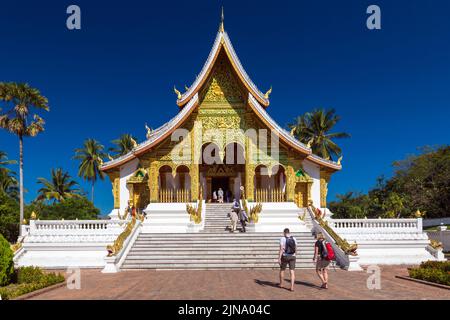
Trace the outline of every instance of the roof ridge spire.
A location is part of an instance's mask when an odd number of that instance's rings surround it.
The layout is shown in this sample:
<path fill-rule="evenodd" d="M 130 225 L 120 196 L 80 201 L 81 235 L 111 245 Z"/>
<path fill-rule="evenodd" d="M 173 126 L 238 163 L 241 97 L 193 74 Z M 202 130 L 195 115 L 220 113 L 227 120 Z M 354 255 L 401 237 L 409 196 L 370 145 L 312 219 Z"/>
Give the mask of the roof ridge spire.
<path fill-rule="evenodd" d="M 222 32 L 223 34 L 224 30 L 224 9 L 222 5 L 221 16 L 221 21 L 219 29 L 219 32 Z"/>

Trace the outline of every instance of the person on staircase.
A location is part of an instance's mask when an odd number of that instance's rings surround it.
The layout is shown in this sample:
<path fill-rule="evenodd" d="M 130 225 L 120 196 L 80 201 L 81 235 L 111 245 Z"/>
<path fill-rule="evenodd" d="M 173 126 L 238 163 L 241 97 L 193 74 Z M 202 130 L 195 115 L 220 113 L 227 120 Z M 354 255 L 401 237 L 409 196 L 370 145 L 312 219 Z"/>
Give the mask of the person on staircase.
<path fill-rule="evenodd" d="M 294 291 L 295 275 L 296 252 L 297 244 L 297 240 L 290 234 L 290 230 L 286 227 L 283 232 L 284 236 L 280 240 L 280 244 L 279 257 L 278 262 L 280 266 L 279 281 L 279 287 L 283 289 L 284 272 L 288 264 L 289 265 L 290 275 L 290 281 L 291 285 L 290 287 L 290 291 Z"/>
<path fill-rule="evenodd" d="M 224 201 L 224 193 L 222 189 L 223 188 L 219 188 L 218 193 L 218 201 L 219 203 L 223 203 Z"/>
<path fill-rule="evenodd" d="M 216 203 L 218 198 L 217 196 L 217 192 L 214 190 L 212 194 L 212 199 L 213 201 L 211 202 Z"/>
<path fill-rule="evenodd" d="M 245 211 L 244 210 L 240 210 L 238 215 L 242 228 L 242 232 L 246 233 L 246 223 L 248 220 L 248 218 Z"/>
<path fill-rule="evenodd" d="M 236 229 L 238 219 L 238 215 L 237 215 L 236 211 L 232 210 L 229 214 L 230 222 L 231 223 L 230 228 L 230 232 L 234 232 L 233 233 L 237 230 Z"/>

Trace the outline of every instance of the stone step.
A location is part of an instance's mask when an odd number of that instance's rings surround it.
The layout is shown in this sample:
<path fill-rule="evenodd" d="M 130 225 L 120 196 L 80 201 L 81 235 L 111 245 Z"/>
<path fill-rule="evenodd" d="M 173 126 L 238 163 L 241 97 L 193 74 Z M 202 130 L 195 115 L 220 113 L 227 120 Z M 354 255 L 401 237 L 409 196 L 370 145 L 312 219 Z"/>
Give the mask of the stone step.
<path fill-rule="evenodd" d="M 251 239 L 240 238 L 232 239 L 223 239 L 219 238 L 215 239 L 209 239 L 205 241 L 205 239 L 198 238 L 194 239 L 162 239 L 164 238 L 147 240 L 137 238 L 135 244 L 146 243 L 159 244 L 163 244 L 168 246 L 173 245 L 184 244 L 182 243 L 194 244 L 198 243 L 200 244 L 209 245 L 217 243 L 230 244 L 228 245 L 237 244 L 256 244 L 262 244 L 267 245 L 274 244 L 274 245 L 280 242 L 277 240 L 258 239 L 259 238 Z M 315 240 L 313 239 L 297 239 L 297 245 L 314 244 Z"/>
<path fill-rule="evenodd" d="M 196 263 L 190 264 L 181 263 L 157 264 L 137 264 L 125 263 L 122 267 L 123 270 L 156 269 L 159 270 L 172 270 L 176 269 L 181 270 L 221 270 L 238 269 L 236 270 L 249 269 L 255 270 L 260 269 L 279 269 L 279 265 L 276 263 L 240 263 L 236 264 L 228 263 L 218 263 L 200 264 Z M 313 263 L 296 263 L 296 269 L 312 269 L 315 267 Z"/>
<path fill-rule="evenodd" d="M 232 248 L 229 250 L 219 249 L 221 250 L 211 250 L 211 248 L 207 248 L 195 250 L 189 250 L 189 248 L 184 249 L 176 248 L 169 248 L 162 250 L 159 248 L 154 248 L 150 249 L 146 248 L 133 248 L 129 253 L 129 255 L 141 255 L 146 254 L 159 255 L 157 254 L 166 255 L 177 254 L 181 255 L 186 254 L 198 255 L 211 254 L 232 255 L 236 255 L 237 254 L 245 256 L 246 255 L 272 255 L 277 254 L 278 250 L 262 249 L 258 249 L 256 250 L 252 248 L 248 249 L 241 249 L 237 252 Z M 306 254 L 312 254 L 314 249 L 298 248 L 298 255 L 303 256 Z"/>
<path fill-rule="evenodd" d="M 166 238 L 191 238 L 198 237 L 207 238 L 211 238 L 212 235 L 206 235 L 199 233 L 165 233 L 161 234 L 147 233 L 142 232 L 139 236 L 139 238 L 165 237 Z M 275 238 L 280 239 L 283 235 L 280 233 L 269 233 L 257 232 L 259 233 L 254 233 L 236 234 L 232 235 L 220 233 L 215 234 L 215 236 L 222 238 L 238 237 L 241 238 Z M 292 234 L 296 239 L 305 238 L 312 238 L 311 232 L 299 232 Z"/>

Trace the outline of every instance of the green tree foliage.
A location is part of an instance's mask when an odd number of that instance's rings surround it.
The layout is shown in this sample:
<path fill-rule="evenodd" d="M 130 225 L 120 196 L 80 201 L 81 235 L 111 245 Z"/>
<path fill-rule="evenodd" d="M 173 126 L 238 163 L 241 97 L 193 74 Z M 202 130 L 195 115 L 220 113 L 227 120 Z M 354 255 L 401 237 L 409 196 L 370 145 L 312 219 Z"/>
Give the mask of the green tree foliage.
<path fill-rule="evenodd" d="M 17 200 L 13 199 L 5 194 L 0 192 L 0 234 L 4 236 L 9 242 L 13 243 L 17 240 L 19 233 L 19 204 Z"/>
<path fill-rule="evenodd" d="M 6 153 L 0 150 L 0 193 L 4 193 L 13 198 L 19 200 L 19 185 L 14 172 L 10 170 L 8 166 L 17 163 L 17 162 L 13 160 L 9 160 Z"/>
<path fill-rule="evenodd" d="M 296 118 L 295 123 L 288 125 L 293 135 L 301 142 L 305 144 L 311 143 L 310 144 L 313 153 L 325 159 L 337 159 L 342 153 L 341 148 L 333 141 L 336 139 L 351 137 L 348 133 L 341 132 L 332 133 L 330 132 L 341 118 L 336 114 L 334 109 L 329 110 L 317 109 L 310 112 L 308 112 Z"/>
<path fill-rule="evenodd" d="M 336 214 L 335 218 L 357 218 L 366 217 L 371 218 L 380 217 L 385 218 L 408 217 L 414 217 L 416 211 L 420 210 L 428 218 L 445 217 L 450 215 L 450 146 L 443 146 L 438 148 L 424 147 L 419 155 L 410 156 L 404 160 L 394 162 L 394 176 L 390 179 L 379 178 L 375 187 L 369 191 L 367 195 L 357 194 L 350 192 L 344 195 L 338 195 L 338 201 L 330 202 L 330 210 Z"/>
<path fill-rule="evenodd" d="M 114 157 L 118 157 L 124 155 L 130 152 L 137 144 L 137 139 L 130 134 L 122 134 L 119 138 L 112 141 L 111 142 L 116 146 L 108 149 L 110 151 L 115 153 Z"/>
<path fill-rule="evenodd" d="M 34 137 L 44 130 L 44 119 L 33 111 L 49 111 L 48 99 L 42 95 L 38 90 L 29 86 L 28 84 L 11 82 L 9 83 L 0 82 L 0 127 L 15 135 L 19 138 L 19 182 L 20 218 L 22 221 L 24 214 L 24 195 L 23 172 L 24 163 L 23 140 L 24 137 Z"/>
<path fill-rule="evenodd" d="M 78 183 L 74 181 L 68 173 L 69 172 L 65 172 L 60 168 L 56 169 L 51 169 L 51 181 L 43 178 L 38 178 L 38 183 L 44 186 L 38 190 L 38 195 L 37 200 L 59 201 L 63 201 L 70 198 L 75 197 L 79 197 L 81 191 L 77 187 Z"/>
<path fill-rule="evenodd" d="M 34 202 L 26 207 L 26 216 L 29 217 L 34 210 L 37 214 L 39 219 L 44 220 L 59 220 L 63 219 L 68 220 L 73 220 L 77 219 L 82 220 L 88 220 L 97 219 L 101 211 L 93 205 L 93 203 L 84 197 L 72 197 L 74 198 L 69 198 L 61 202 L 57 202 L 49 204 L 41 202 Z"/>
<path fill-rule="evenodd" d="M 91 182 L 91 201 L 94 202 L 94 188 L 95 182 L 99 179 L 103 180 L 105 175 L 101 170 L 100 172 L 100 167 L 103 163 L 103 158 L 107 155 L 103 152 L 104 146 L 97 141 L 93 139 L 87 139 L 84 143 L 83 148 L 76 149 L 74 159 L 78 160 L 80 161 L 78 173 L 78 176 L 83 178 L 83 179 Z"/>
<path fill-rule="evenodd" d="M 13 253 L 10 247 L 10 243 L 0 234 L 0 287 L 3 286 L 8 285 L 12 279 L 14 272 Z"/>

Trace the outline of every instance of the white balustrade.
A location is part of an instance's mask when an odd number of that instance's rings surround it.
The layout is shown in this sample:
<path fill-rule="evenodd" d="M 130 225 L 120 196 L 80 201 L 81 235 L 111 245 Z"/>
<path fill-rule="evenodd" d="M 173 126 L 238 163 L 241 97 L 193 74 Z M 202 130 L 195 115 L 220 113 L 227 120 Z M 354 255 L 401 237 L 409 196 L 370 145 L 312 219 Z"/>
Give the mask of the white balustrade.
<path fill-rule="evenodd" d="M 112 242 L 122 231 L 126 225 L 127 221 L 115 220 L 30 220 L 29 231 L 24 241 L 28 243 L 65 243 L 69 242 L 84 243 L 88 242 L 97 243 Z"/>
<path fill-rule="evenodd" d="M 341 231 L 355 229 L 368 229 L 382 231 L 389 231 L 394 232 L 398 230 L 413 232 L 422 232 L 422 219 L 417 219 L 331 219 L 327 220 L 329 225 L 334 229 Z"/>

